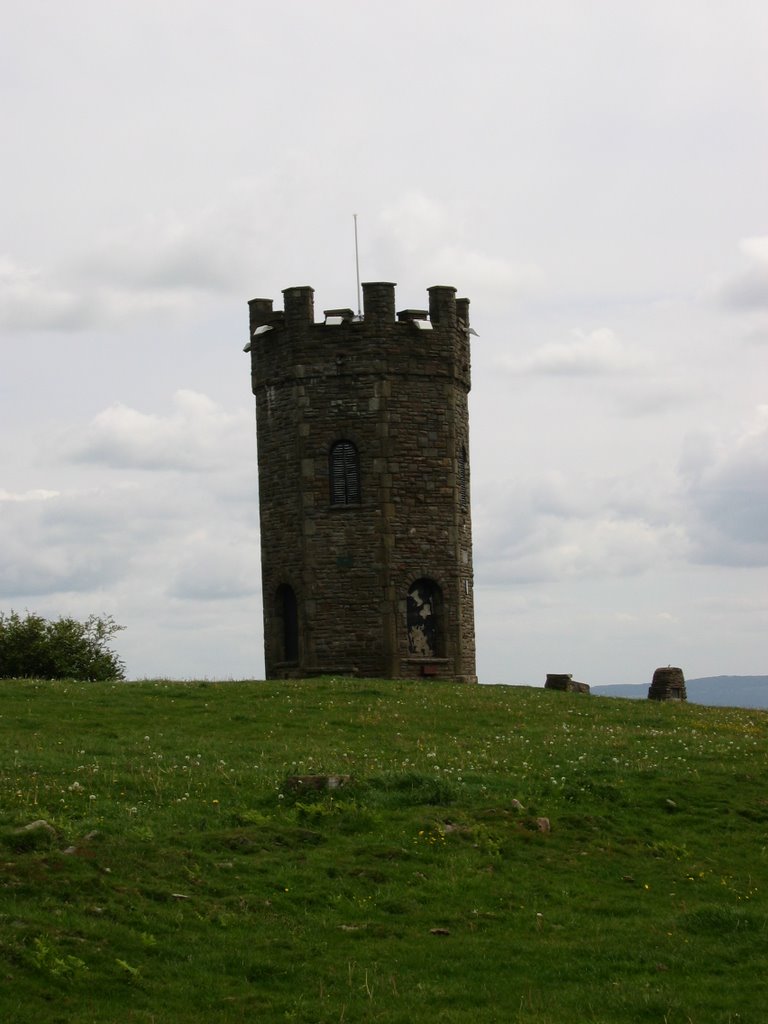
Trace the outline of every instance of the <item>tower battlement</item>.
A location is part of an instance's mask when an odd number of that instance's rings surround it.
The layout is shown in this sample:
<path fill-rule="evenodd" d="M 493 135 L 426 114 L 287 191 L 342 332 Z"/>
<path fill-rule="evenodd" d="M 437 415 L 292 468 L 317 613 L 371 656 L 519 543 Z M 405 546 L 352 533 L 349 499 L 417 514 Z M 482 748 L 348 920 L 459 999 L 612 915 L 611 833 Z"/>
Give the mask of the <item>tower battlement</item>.
<path fill-rule="evenodd" d="M 253 299 L 249 303 L 253 389 L 276 380 L 287 373 L 294 378 L 305 375 L 313 377 L 330 373 L 390 372 L 426 376 L 453 376 L 469 391 L 470 385 L 469 299 L 456 299 L 456 288 L 436 285 L 428 289 L 428 309 L 395 311 L 395 285 L 387 282 L 363 283 L 363 314 L 358 318 L 351 309 L 324 309 L 323 320 L 315 321 L 314 290 L 307 285 L 283 290 L 284 310 L 274 310 L 272 299 Z"/>
<path fill-rule="evenodd" d="M 251 331 L 261 326 L 287 322 L 294 324 L 314 324 L 314 289 L 310 286 L 295 286 L 283 290 L 284 311 L 273 311 L 273 299 L 254 298 L 249 303 Z M 469 299 L 456 299 L 456 289 L 451 286 L 436 285 L 428 288 L 429 308 L 425 311 L 433 325 L 452 327 L 459 321 L 469 328 L 468 314 Z M 395 284 L 388 282 L 369 282 L 362 284 L 363 300 L 362 322 L 381 324 L 394 323 L 396 319 L 395 306 Z M 325 310 L 325 315 L 342 311 Z"/>
<path fill-rule="evenodd" d="M 469 299 L 457 299 L 454 287 L 429 287 L 427 309 L 396 309 L 394 284 L 387 282 L 364 283 L 362 317 L 345 308 L 326 309 L 316 322 L 313 289 L 303 285 L 283 290 L 283 310 L 274 310 L 272 298 L 249 301 L 252 390 L 256 396 L 266 665 L 268 678 L 342 672 L 394 678 L 428 676 L 475 681 L 475 664 L 467 395 L 470 388 Z"/>

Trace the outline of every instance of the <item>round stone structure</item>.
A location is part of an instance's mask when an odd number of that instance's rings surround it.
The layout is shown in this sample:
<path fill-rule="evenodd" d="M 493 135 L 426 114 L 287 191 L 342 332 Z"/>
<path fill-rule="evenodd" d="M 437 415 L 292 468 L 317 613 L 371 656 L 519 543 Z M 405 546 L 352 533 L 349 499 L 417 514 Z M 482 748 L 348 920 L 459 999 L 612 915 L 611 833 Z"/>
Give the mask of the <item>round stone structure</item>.
<path fill-rule="evenodd" d="M 435 678 L 476 682 L 470 490 L 468 399 L 470 387 L 469 300 L 457 299 L 454 287 L 429 287 L 428 309 L 395 310 L 395 284 L 364 283 L 362 316 L 349 309 L 325 309 L 323 320 L 315 323 L 313 288 L 305 286 L 284 289 L 284 311 L 274 311 L 272 299 L 253 299 L 249 304 L 252 389 L 256 399 L 265 661 L 267 679 L 338 673 L 387 678 Z"/>
<path fill-rule="evenodd" d="M 687 696 L 684 676 L 682 668 L 668 666 L 655 669 L 648 695 L 649 700 L 686 700 Z"/>

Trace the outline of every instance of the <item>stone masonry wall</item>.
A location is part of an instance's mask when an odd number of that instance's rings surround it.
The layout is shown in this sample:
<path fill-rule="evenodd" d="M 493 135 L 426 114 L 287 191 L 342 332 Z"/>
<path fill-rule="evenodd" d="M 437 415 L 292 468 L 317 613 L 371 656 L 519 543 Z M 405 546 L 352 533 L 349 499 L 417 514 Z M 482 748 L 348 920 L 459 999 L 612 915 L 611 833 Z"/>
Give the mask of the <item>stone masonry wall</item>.
<path fill-rule="evenodd" d="M 454 288 L 429 289 L 430 329 L 420 329 L 414 321 L 426 319 L 426 311 L 405 311 L 395 320 L 394 284 L 364 284 L 364 317 L 360 321 L 347 310 L 331 324 L 315 323 L 311 288 L 286 289 L 284 312 L 273 312 L 270 299 L 250 302 L 252 377 L 257 416 L 266 664 L 267 677 L 343 672 L 396 678 L 428 676 L 475 681 L 475 661 L 471 527 L 468 477 L 462 487 L 461 452 L 469 453 L 467 396 L 470 385 L 467 300 L 456 302 Z M 408 650 L 408 589 L 421 578 L 435 582 L 443 600 L 435 602 L 438 646 L 424 658 Z M 335 505 L 330 502 L 329 448 L 338 439 L 353 442 L 359 455 L 360 504 Z M 297 596 L 299 658 L 286 661 L 278 587 L 287 584 Z"/>

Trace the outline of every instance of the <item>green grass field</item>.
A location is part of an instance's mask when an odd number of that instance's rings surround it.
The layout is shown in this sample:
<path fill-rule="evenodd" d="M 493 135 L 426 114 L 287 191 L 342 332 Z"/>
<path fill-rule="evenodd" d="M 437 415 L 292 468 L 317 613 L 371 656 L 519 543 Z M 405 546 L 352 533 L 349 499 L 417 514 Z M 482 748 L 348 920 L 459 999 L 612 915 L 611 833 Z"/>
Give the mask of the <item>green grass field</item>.
<path fill-rule="evenodd" d="M 0 683 L 0 1020 L 14 1024 L 261 1022 L 525 1022 L 529 1024 L 763 1024 L 768 1018 L 768 771 L 768 716 L 765 712 L 578 696 L 537 689 L 329 679 L 305 682 L 92 684 L 17 682 Z M 351 777 L 335 791 L 293 791 L 287 777 L 330 773 Z"/>

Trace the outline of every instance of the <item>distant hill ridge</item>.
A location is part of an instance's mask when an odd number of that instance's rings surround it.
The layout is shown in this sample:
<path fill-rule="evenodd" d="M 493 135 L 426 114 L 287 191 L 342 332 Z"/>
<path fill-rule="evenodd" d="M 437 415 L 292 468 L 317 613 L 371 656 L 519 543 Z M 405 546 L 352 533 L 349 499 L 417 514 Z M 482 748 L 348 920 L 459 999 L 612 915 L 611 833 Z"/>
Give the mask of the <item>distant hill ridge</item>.
<path fill-rule="evenodd" d="M 721 675 L 686 680 L 687 698 L 689 702 L 709 705 L 764 709 L 768 709 L 768 675 L 746 676 Z M 643 684 L 591 686 L 591 691 L 593 695 L 637 699 L 647 699 L 650 682 Z"/>

